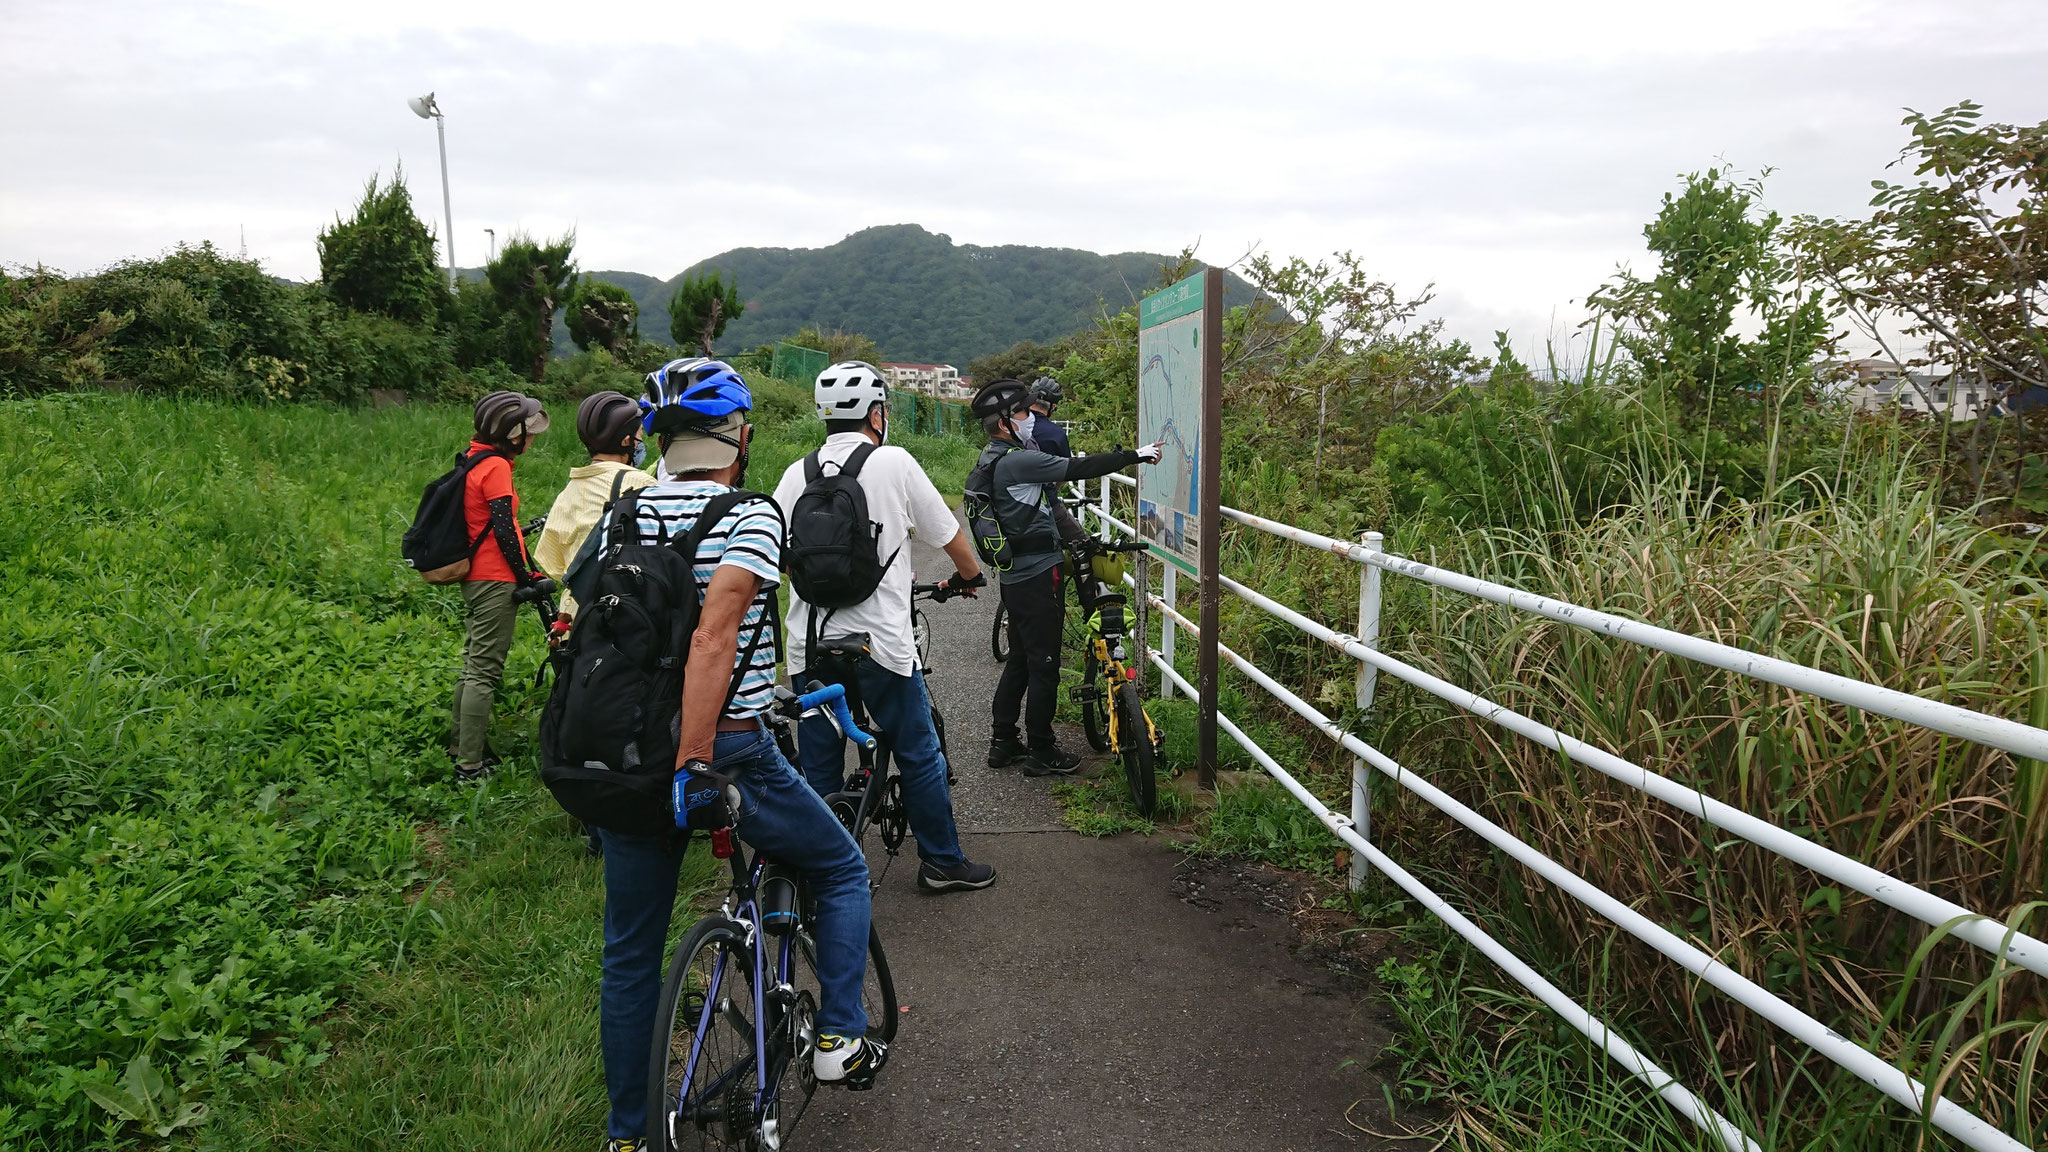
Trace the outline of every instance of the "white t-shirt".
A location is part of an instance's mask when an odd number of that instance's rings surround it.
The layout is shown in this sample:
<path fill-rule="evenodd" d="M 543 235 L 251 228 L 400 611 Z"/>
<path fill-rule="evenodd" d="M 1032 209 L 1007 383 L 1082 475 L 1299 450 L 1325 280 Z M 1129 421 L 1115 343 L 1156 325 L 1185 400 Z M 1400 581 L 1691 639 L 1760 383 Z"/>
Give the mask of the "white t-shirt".
<path fill-rule="evenodd" d="M 960 528 L 949 506 L 912 455 L 902 447 L 882 446 L 871 454 L 857 476 L 866 497 L 870 517 L 882 526 L 878 543 L 880 558 L 890 562 L 875 593 L 861 604 L 830 611 L 823 624 L 827 635 L 867 632 L 876 664 L 898 675 L 908 676 L 918 664 L 911 625 L 912 556 L 909 541 L 912 537 L 941 548 L 956 536 Z M 811 609 L 791 589 L 786 629 L 789 669 L 793 675 L 804 670 Z M 859 445 L 871 443 L 863 433 L 851 432 L 830 435 L 818 452 L 824 473 L 831 476 Z M 787 520 L 806 484 L 803 458 L 787 468 L 772 496 Z"/>

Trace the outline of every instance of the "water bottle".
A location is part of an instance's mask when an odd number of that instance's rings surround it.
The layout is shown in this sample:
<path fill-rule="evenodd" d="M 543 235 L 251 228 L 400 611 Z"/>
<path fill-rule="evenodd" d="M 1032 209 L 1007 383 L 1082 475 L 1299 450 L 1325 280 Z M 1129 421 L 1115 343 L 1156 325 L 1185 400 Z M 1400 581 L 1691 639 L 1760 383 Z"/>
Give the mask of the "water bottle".
<path fill-rule="evenodd" d="M 781 936 L 788 934 L 796 925 L 798 918 L 797 888 L 794 878 L 772 865 L 765 872 L 758 896 L 763 929 L 772 935 Z"/>

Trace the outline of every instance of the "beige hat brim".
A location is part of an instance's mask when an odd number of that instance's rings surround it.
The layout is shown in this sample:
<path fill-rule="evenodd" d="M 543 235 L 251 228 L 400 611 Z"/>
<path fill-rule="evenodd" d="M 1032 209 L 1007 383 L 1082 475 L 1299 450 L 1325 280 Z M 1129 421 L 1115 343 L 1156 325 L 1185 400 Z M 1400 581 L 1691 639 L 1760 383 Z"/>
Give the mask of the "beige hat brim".
<path fill-rule="evenodd" d="M 739 449 L 735 444 L 714 438 L 713 433 L 737 442 L 746 423 L 744 416 L 735 411 L 724 423 L 705 431 L 688 431 L 677 433 L 662 454 L 663 465 L 671 475 L 720 469 L 731 466 L 738 460 Z"/>

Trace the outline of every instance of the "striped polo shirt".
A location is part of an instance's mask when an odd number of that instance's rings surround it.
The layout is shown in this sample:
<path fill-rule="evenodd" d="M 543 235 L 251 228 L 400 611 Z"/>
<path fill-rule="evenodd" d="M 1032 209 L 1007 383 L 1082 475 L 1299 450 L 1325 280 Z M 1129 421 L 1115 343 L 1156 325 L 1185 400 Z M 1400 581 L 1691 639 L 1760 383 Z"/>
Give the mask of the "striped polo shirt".
<path fill-rule="evenodd" d="M 778 638 L 769 626 L 769 606 L 778 584 L 784 528 L 780 512 L 766 496 L 742 502 L 730 511 L 703 537 L 692 570 L 701 596 L 719 566 L 732 565 L 760 578 L 760 587 L 739 628 L 735 669 L 752 643 L 754 650 L 738 689 L 723 715 L 736 720 L 756 716 L 772 705 L 779 655 Z M 641 488 L 635 508 L 638 543 L 653 544 L 665 533 L 670 540 L 678 540 L 690 530 L 711 498 L 731 490 L 711 481 L 670 481 Z"/>

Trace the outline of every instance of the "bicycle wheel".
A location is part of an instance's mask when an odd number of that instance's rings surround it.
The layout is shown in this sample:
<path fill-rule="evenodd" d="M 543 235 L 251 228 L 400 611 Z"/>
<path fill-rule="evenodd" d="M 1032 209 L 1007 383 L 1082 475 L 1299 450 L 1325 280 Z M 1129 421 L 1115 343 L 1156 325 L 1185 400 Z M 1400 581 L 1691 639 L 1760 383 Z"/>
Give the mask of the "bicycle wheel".
<path fill-rule="evenodd" d="M 1141 815 L 1150 819 L 1157 807 L 1155 754 L 1148 725 L 1135 683 L 1127 681 L 1116 686 L 1115 693 L 1118 745 L 1134 804 Z"/>
<path fill-rule="evenodd" d="M 1007 660 L 1010 651 L 1007 630 L 1008 619 L 1006 607 L 999 602 L 996 607 L 991 633 L 991 651 L 994 658 L 999 663 Z"/>
<path fill-rule="evenodd" d="M 863 978 L 862 1005 L 868 1021 L 867 1037 L 884 1044 L 891 1042 L 896 1035 L 900 1011 L 892 976 L 876 929 L 870 924 L 868 966 Z M 803 962 L 799 987 L 818 988 L 815 947 L 808 923 L 800 935 L 800 950 Z"/>
<path fill-rule="evenodd" d="M 755 1145 L 758 1127 L 753 1105 L 756 1088 L 756 1044 L 752 979 L 753 959 L 742 927 L 721 915 L 699 920 L 678 945 L 660 994 L 650 1064 L 647 1141 L 654 1152 L 749 1148 Z"/>
<path fill-rule="evenodd" d="M 1107 752 L 1112 748 L 1108 720 L 1109 687 L 1102 674 L 1102 667 L 1091 651 L 1086 651 L 1083 662 L 1083 682 L 1079 691 L 1084 735 L 1090 747 L 1098 752 Z"/>
<path fill-rule="evenodd" d="M 912 628 L 914 645 L 918 660 L 919 667 L 929 667 L 930 637 L 930 625 L 924 612 L 920 609 L 913 609 L 912 618 Z"/>

